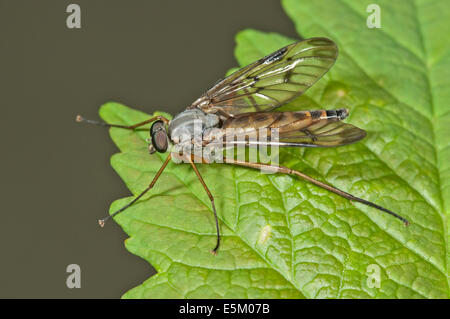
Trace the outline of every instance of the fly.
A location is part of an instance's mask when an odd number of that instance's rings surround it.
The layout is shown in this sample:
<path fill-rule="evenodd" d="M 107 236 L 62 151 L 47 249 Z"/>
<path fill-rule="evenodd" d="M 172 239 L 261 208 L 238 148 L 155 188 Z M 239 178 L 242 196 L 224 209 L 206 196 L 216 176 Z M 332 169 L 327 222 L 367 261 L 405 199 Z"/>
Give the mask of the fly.
<path fill-rule="evenodd" d="M 294 99 L 303 93 L 323 76 L 334 64 L 338 54 L 338 48 L 332 40 L 325 38 L 312 38 L 291 44 L 235 72 L 217 83 L 183 111 L 170 120 L 162 116 L 153 117 L 145 121 L 128 126 L 94 121 L 77 116 L 77 121 L 110 127 L 115 127 L 132 130 L 147 124 L 151 123 L 149 151 L 164 153 L 172 146 L 184 146 L 184 151 L 170 152 L 163 164 L 147 188 L 126 205 L 109 216 L 98 221 L 101 226 L 110 218 L 130 207 L 152 188 L 170 161 L 175 157 L 189 163 L 209 197 L 214 215 L 216 228 L 216 244 L 211 253 L 216 254 L 220 245 L 220 230 L 213 196 L 194 163 L 211 163 L 211 158 L 201 155 L 197 156 L 190 151 L 194 146 L 204 148 L 211 146 L 251 147 L 256 145 L 288 147 L 332 147 L 341 146 L 357 142 L 367 136 L 365 131 L 353 125 L 342 122 L 349 114 L 348 109 L 319 110 L 288 112 L 273 112 L 276 108 Z M 225 157 L 225 163 L 257 169 L 265 169 L 296 176 L 349 200 L 361 203 L 389 214 L 400 220 L 407 226 L 408 220 L 394 212 L 369 201 L 352 195 L 337 188 L 317 180 L 301 172 L 285 167 L 238 159 Z M 250 133 L 261 129 L 278 130 L 278 139 L 269 138 L 263 141 L 252 141 L 245 137 Z M 241 129 L 241 139 L 226 139 L 229 129 Z M 219 141 L 227 140 L 224 144 L 212 138 L 211 131 L 220 137 Z M 196 123 L 199 125 L 200 134 L 196 134 Z"/>

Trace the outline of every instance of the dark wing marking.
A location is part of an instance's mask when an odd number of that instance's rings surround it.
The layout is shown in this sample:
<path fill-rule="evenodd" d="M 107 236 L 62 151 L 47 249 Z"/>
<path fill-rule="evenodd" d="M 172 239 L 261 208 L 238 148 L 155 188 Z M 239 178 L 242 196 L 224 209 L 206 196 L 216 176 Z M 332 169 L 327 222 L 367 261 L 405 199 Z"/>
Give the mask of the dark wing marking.
<path fill-rule="evenodd" d="M 335 62 L 338 52 L 338 48 L 334 42 L 326 38 L 312 38 L 289 45 L 235 72 L 215 85 L 192 104 L 188 109 L 197 107 L 208 113 L 217 112 L 230 116 L 249 112 L 268 111 L 288 102 L 304 92 L 325 74 Z"/>

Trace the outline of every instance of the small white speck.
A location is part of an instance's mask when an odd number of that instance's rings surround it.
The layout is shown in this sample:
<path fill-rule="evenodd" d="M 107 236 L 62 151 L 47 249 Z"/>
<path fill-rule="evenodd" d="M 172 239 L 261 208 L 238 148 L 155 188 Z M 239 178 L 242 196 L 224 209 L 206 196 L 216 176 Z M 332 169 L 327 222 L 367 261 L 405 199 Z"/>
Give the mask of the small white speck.
<path fill-rule="evenodd" d="M 337 96 L 340 97 L 342 97 L 346 95 L 346 94 L 345 90 L 341 89 L 340 88 L 337 92 Z"/>
<path fill-rule="evenodd" d="M 272 235 L 272 228 L 270 225 L 266 225 L 261 229 L 260 234 L 258 241 L 260 244 L 264 244 Z"/>

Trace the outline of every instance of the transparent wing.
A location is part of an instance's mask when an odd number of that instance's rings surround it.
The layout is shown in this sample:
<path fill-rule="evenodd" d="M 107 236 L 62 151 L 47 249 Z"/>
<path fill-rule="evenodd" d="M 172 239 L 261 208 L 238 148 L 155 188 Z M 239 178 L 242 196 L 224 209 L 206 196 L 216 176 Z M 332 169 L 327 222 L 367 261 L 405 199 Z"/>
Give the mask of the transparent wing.
<path fill-rule="evenodd" d="M 279 136 L 279 145 L 288 147 L 335 147 L 354 143 L 364 138 L 367 135 L 365 131 L 351 124 L 340 122 L 331 122 L 317 129 L 311 127 L 306 130 L 286 132 L 281 133 Z"/>
<path fill-rule="evenodd" d="M 289 45 L 235 72 L 215 85 L 192 104 L 188 109 L 197 107 L 208 113 L 217 112 L 231 116 L 244 113 L 253 112 L 268 111 L 288 102 L 303 93 L 325 74 L 335 62 L 338 52 L 338 48 L 334 42 L 326 38 L 312 38 Z"/>
<path fill-rule="evenodd" d="M 350 144 L 359 141 L 367 135 L 365 131 L 351 124 L 340 121 L 348 115 L 348 110 L 344 109 L 336 110 L 322 110 L 290 112 L 260 112 L 241 114 L 227 120 L 223 123 L 222 129 L 226 131 L 225 137 L 225 141 L 230 141 L 234 145 L 276 145 L 290 147 L 332 147 Z M 276 129 L 277 135 L 273 135 L 270 130 Z"/>
<path fill-rule="evenodd" d="M 366 132 L 353 125 L 339 122 L 330 123 L 318 130 L 311 130 L 311 129 L 287 132 L 281 132 L 277 138 L 268 135 L 267 139 L 260 139 L 256 132 L 254 135 L 252 131 L 246 130 L 241 133 L 230 135 L 225 135 L 224 146 L 229 147 L 234 146 L 238 147 L 249 146 L 269 146 L 292 147 L 336 147 L 354 143 L 362 139 L 366 136 Z"/>

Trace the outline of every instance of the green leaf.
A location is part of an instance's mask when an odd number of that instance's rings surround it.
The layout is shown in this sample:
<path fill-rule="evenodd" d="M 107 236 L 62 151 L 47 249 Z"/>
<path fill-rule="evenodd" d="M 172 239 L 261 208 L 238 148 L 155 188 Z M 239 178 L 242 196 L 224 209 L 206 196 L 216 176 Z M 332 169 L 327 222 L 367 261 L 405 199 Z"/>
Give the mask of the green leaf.
<path fill-rule="evenodd" d="M 355 204 L 294 177 L 278 174 L 263 174 L 259 171 L 222 164 L 197 165 L 216 200 L 223 240 L 218 256 L 208 253 L 215 243 L 214 220 L 209 200 L 189 165 L 171 163 L 153 189 L 137 203 L 114 218 L 130 237 L 126 242 L 127 249 L 151 263 L 159 273 L 124 294 L 125 298 L 435 298 L 449 298 L 449 231 L 447 220 L 450 209 L 450 108 L 447 103 L 450 97 L 450 36 L 450 11 L 446 1 L 376 1 L 381 9 L 381 29 L 369 29 L 366 25 L 368 1 L 304 1 L 286 0 L 281 3 L 302 37 L 328 36 L 338 44 L 340 52 L 337 62 L 330 72 L 303 96 L 282 108 L 286 110 L 348 107 L 352 114 L 347 121 L 368 131 L 368 136 L 360 143 L 332 149 L 285 149 L 280 154 L 281 163 L 358 196 L 375 202 L 408 218 L 412 224 L 408 227 L 392 217 L 360 204 Z M 148 131 L 133 132 L 111 128 L 111 137 L 122 152 L 112 157 L 111 164 L 135 196 L 146 187 L 161 165 L 166 154 L 148 155 L 146 141 Z M 241 67 L 295 40 L 277 34 L 246 30 L 237 35 L 236 55 Z M 131 124 L 147 119 L 151 116 L 112 102 L 101 107 L 101 117 L 110 123 Z M 379 269 L 379 288 L 371 284 L 371 269 Z M 113 202 L 111 212 L 131 201 L 130 197 Z"/>

